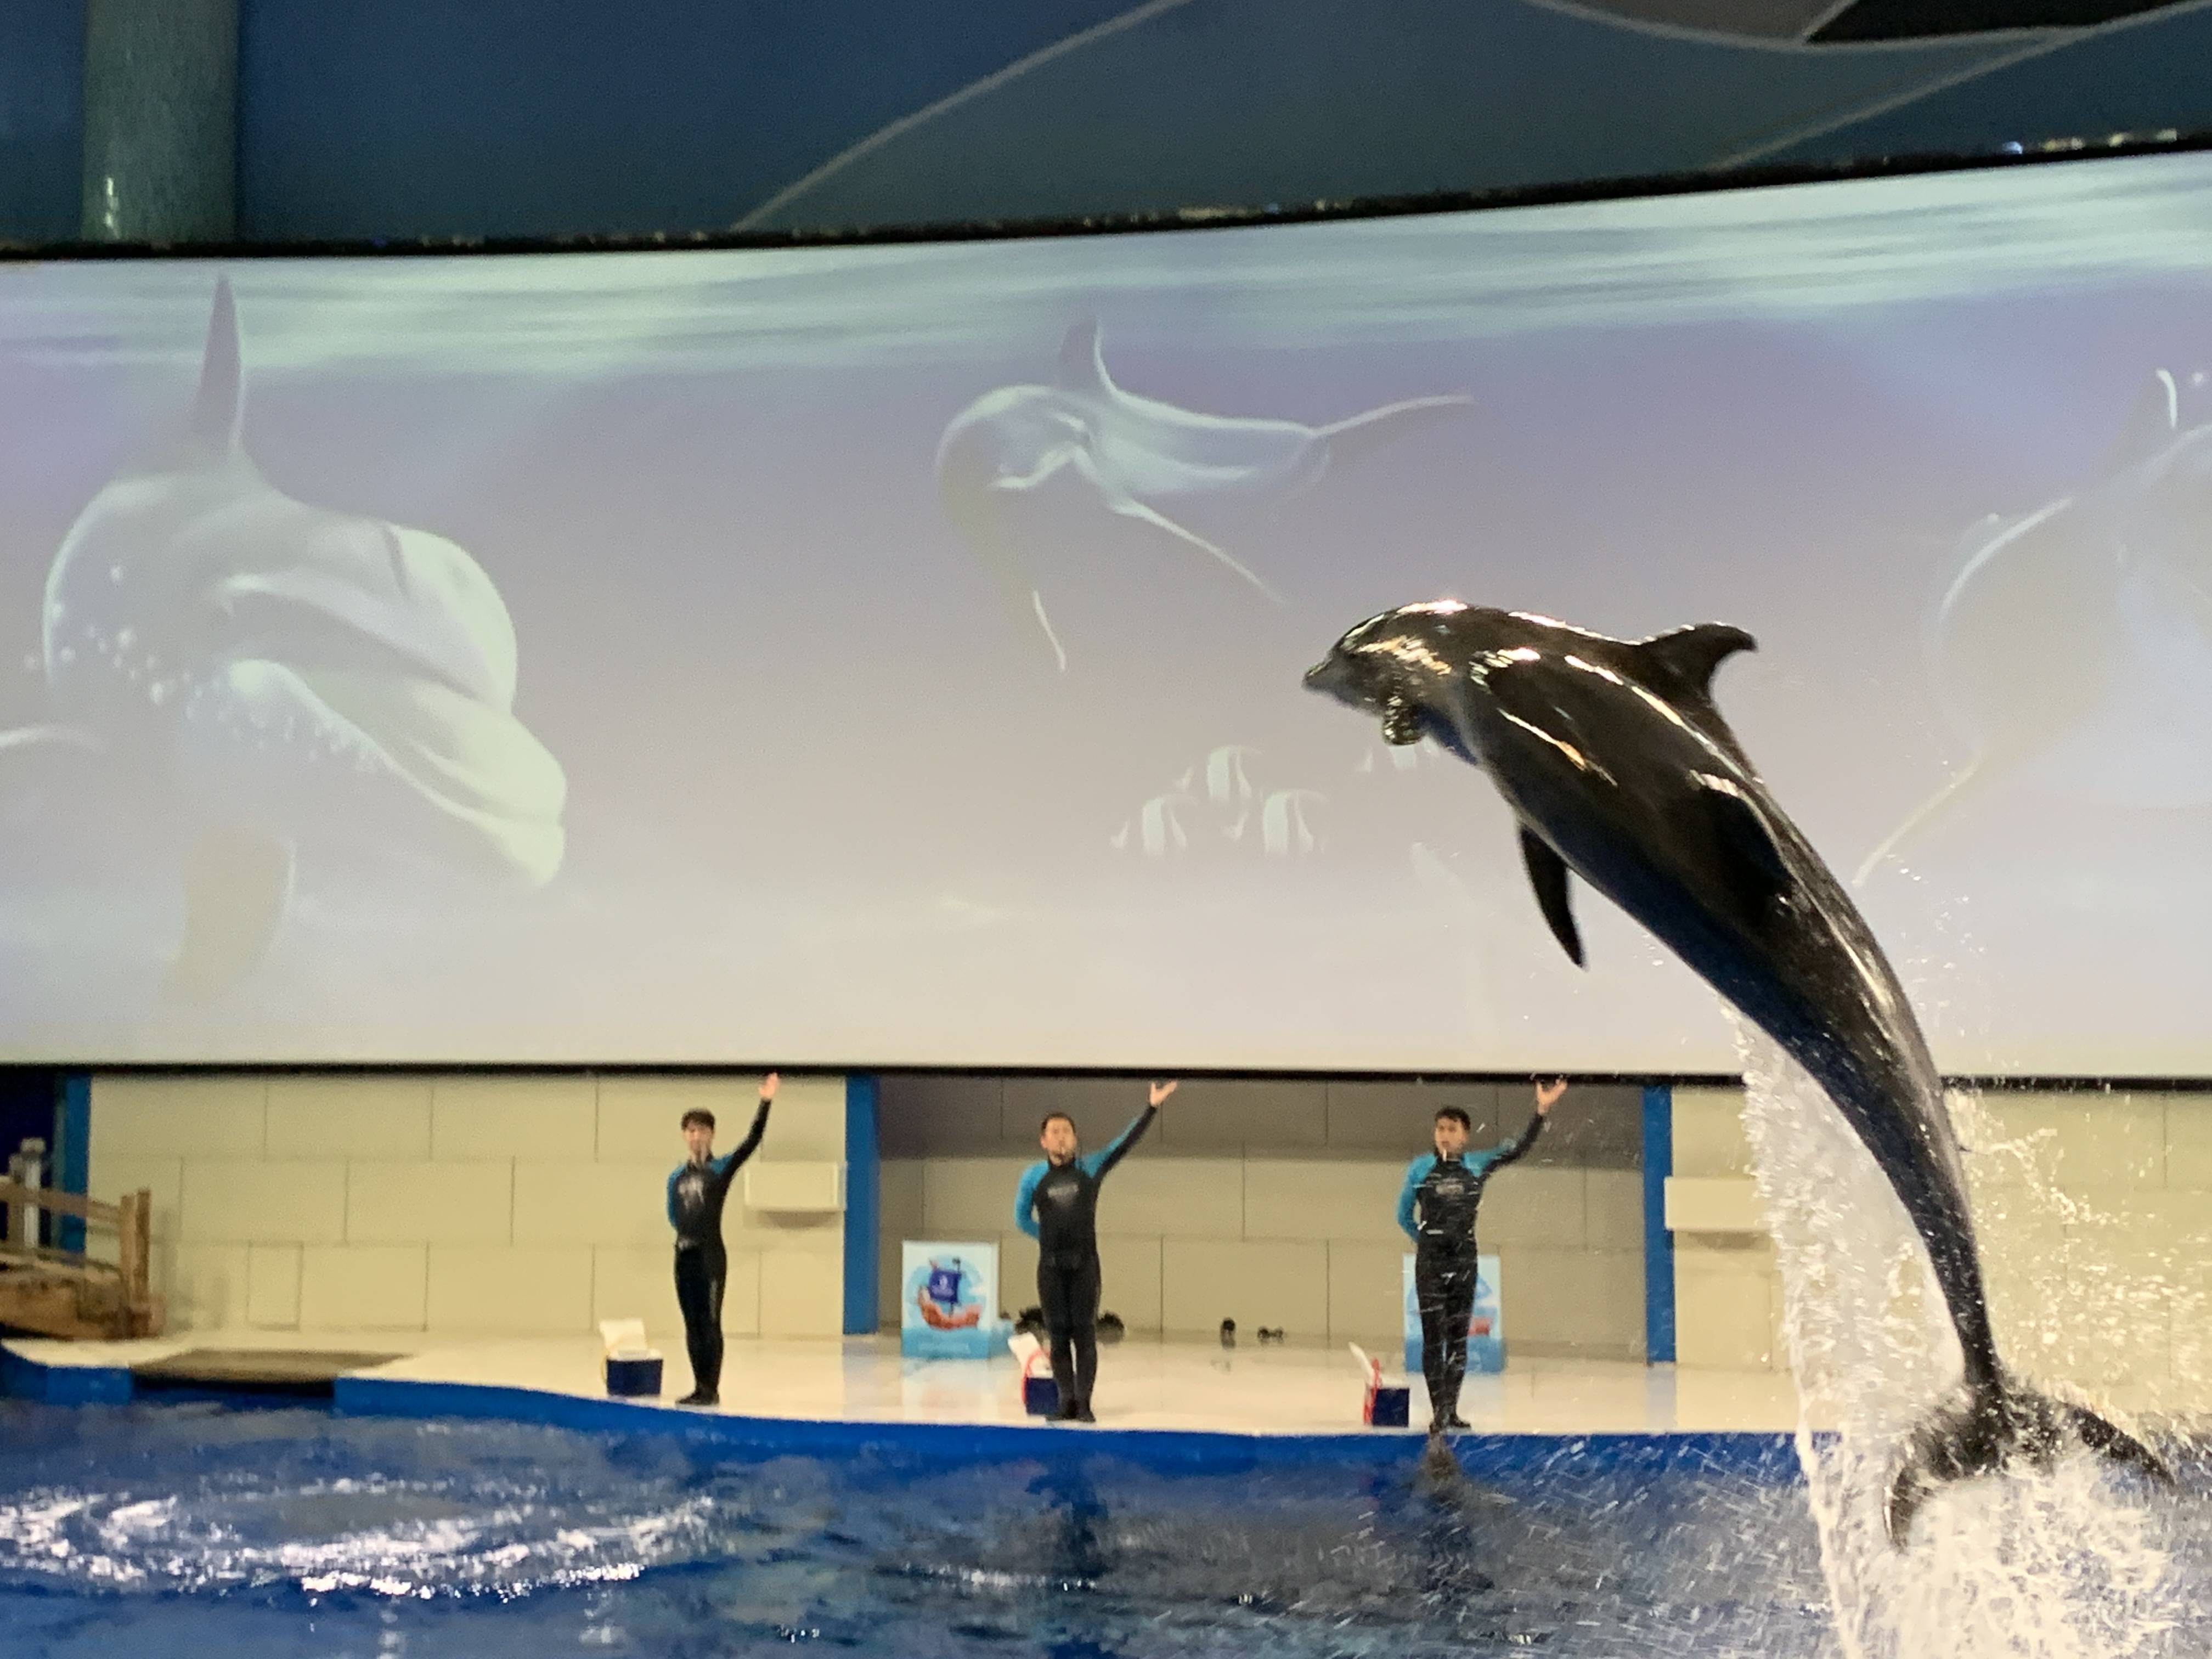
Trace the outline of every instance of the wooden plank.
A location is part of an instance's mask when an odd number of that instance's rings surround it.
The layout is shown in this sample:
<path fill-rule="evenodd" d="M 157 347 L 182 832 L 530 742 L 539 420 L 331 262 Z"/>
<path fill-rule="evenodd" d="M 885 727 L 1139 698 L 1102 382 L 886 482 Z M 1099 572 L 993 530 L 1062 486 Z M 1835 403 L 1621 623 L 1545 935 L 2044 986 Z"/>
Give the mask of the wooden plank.
<path fill-rule="evenodd" d="M 120 1272 L 117 1265 L 72 1252 L 46 1247 L 25 1247 L 0 1243 L 0 1271 L 21 1271 L 30 1267 L 70 1273 L 85 1279 L 120 1282 Z"/>
<path fill-rule="evenodd" d="M 57 1214 L 71 1216 L 112 1227 L 118 1224 L 119 1207 L 54 1189 L 27 1188 L 15 1182 L 0 1180 L 0 1206 L 27 1206 Z"/>
<path fill-rule="evenodd" d="M 150 1191 L 143 1189 L 125 1196 L 118 1210 L 118 1264 L 125 1302 L 133 1307 L 144 1304 L 149 1297 L 149 1243 Z"/>
<path fill-rule="evenodd" d="M 83 1306 L 80 1284 L 49 1279 L 44 1274 L 13 1273 L 0 1276 L 0 1323 L 46 1336 L 70 1340 L 98 1340 L 113 1334 L 116 1321 L 88 1311 Z"/>

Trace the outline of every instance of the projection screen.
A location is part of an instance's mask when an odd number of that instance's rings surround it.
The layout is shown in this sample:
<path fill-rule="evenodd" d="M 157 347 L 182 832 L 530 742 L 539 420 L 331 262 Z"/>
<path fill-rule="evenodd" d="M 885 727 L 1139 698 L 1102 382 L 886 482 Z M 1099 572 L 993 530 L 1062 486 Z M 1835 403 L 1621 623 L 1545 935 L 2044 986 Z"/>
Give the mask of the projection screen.
<path fill-rule="evenodd" d="M 1717 1000 L 1598 896 L 1577 893 L 1589 970 L 1566 962 L 1529 896 L 1507 812 L 1482 776 L 1431 749 L 1399 750 L 1298 682 L 1344 628 L 1381 608 L 1437 596 L 1537 611 L 1625 637 L 1717 618 L 1759 638 L 1717 680 L 1720 704 L 1789 811 L 1855 889 L 1954 1073 L 2212 1075 L 2212 157 L 2185 155 L 1434 216 L 1120 236 L 764 252 L 19 264 L 0 269 L 0 571 L 9 633 L 0 744 L 0 1054 L 15 1061 L 545 1062 L 1697 1073 L 1735 1068 L 1735 1035 Z"/>

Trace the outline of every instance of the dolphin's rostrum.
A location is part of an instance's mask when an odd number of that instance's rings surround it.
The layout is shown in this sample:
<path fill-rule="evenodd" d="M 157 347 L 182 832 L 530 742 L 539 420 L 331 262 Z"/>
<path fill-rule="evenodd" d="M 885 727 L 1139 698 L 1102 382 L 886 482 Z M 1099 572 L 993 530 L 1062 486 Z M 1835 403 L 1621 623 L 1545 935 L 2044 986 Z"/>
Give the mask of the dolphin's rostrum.
<path fill-rule="evenodd" d="M 267 482 L 241 445 L 245 387 L 234 304 L 227 278 L 216 289 L 194 404 L 173 439 L 109 482 L 82 511 L 52 562 L 45 589 L 40 653 L 52 722 L 0 735 L 0 786 L 94 767 L 139 793 L 149 815 L 180 834 L 185 933 L 169 974 L 172 989 L 201 997 L 231 987 L 258 963 L 283 921 L 302 851 L 532 888 L 550 878 L 563 860 L 562 769 L 512 713 L 518 671 L 515 633 L 502 599 L 481 567 L 451 540 L 420 529 L 311 506 Z"/>
<path fill-rule="evenodd" d="M 1444 601 L 1407 606 L 1358 623 L 1306 678 L 1307 686 L 1381 719 L 1387 739 L 1403 744 L 1427 737 L 1486 772 L 1518 818 L 1522 852 L 1546 921 L 1578 965 L 1583 955 L 1570 904 L 1570 870 L 1620 904 L 1790 1054 L 1824 1089 L 1880 1166 L 1924 1245 L 1963 1353 L 1960 1389 L 1915 1431 L 1892 1480 L 1886 1512 L 1892 1537 L 1901 1543 L 1919 1504 L 1939 1482 L 1980 1474 L 2018 1456 L 2045 1466 L 2071 1437 L 2120 1462 L 2167 1477 L 2159 1456 L 2102 1417 L 2027 1389 L 2004 1370 L 1996 1348 L 1967 1201 L 1963 1161 L 1926 1041 L 1893 969 L 1840 884 L 1771 797 L 1711 700 L 1709 683 L 1720 661 L 1753 643 L 1741 629 L 1703 623 L 1629 643 L 1535 617 Z"/>

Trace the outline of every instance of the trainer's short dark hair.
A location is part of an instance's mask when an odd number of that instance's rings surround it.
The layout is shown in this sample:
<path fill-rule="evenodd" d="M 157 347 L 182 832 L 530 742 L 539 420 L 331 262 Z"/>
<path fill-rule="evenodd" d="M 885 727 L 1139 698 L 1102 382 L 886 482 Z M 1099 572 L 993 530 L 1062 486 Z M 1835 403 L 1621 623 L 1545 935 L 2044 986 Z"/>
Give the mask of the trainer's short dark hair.
<path fill-rule="evenodd" d="M 1064 1112 L 1054 1112 L 1047 1115 L 1040 1121 L 1040 1134 L 1041 1136 L 1054 1121 L 1067 1121 L 1072 1130 L 1077 1127 L 1071 1115 Z"/>
<path fill-rule="evenodd" d="M 1471 1121 L 1468 1114 L 1464 1109 L 1455 1106 L 1444 1106 L 1435 1113 L 1435 1120 L 1439 1122 L 1448 1121 L 1455 1122 L 1464 1130 L 1471 1130 Z"/>
<path fill-rule="evenodd" d="M 711 1131 L 716 1127 L 716 1121 L 713 1112 L 705 1109 L 695 1108 L 685 1112 L 681 1121 L 681 1127 L 687 1129 L 696 1124 L 703 1127 Z"/>

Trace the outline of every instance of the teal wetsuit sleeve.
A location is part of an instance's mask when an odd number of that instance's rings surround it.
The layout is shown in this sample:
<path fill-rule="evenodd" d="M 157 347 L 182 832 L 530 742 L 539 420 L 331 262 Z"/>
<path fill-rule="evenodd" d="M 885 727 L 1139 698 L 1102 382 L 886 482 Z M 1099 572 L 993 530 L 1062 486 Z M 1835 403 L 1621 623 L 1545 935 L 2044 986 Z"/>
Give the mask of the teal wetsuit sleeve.
<path fill-rule="evenodd" d="M 1397 1205 L 1396 1218 L 1398 1226 L 1413 1242 L 1419 1243 L 1419 1236 L 1416 1216 L 1416 1202 L 1419 1188 L 1434 1166 L 1436 1158 L 1431 1154 L 1420 1156 L 1409 1164 Z"/>
<path fill-rule="evenodd" d="M 676 1194 L 678 1182 L 683 1172 L 683 1166 L 679 1165 L 668 1177 L 666 1186 L 666 1207 L 669 1224 L 673 1228 L 679 1228 Z"/>
<path fill-rule="evenodd" d="M 1037 1188 L 1048 1169 L 1047 1162 L 1040 1160 L 1024 1170 L 1018 1185 L 1014 1202 L 1014 1218 L 1018 1230 L 1033 1239 L 1040 1237 L 1040 1228 L 1035 1214 L 1035 1196 Z"/>
<path fill-rule="evenodd" d="M 1115 1167 L 1143 1134 L 1158 1114 L 1158 1108 L 1147 1106 L 1124 1130 L 1117 1139 L 1099 1152 L 1084 1155 L 1079 1161 L 1093 1179 L 1101 1179 Z"/>

